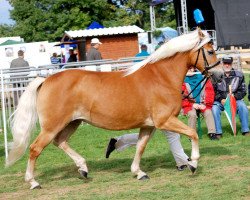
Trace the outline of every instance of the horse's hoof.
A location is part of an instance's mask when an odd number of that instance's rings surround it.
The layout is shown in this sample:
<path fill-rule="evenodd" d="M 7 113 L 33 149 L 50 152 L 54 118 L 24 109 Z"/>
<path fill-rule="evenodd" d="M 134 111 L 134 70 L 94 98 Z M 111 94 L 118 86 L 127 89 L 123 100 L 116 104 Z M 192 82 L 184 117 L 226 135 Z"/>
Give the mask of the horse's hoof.
<path fill-rule="evenodd" d="M 138 179 L 141 180 L 146 180 L 150 179 L 149 176 L 145 175 L 140 178 Z"/>
<path fill-rule="evenodd" d="M 194 174 L 197 168 L 193 167 L 192 165 L 188 164 L 188 168 L 191 170 L 192 174 Z"/>
<path fill-rule="evenodd" d="M 31 190 L 36 189 L 41 189 L 43 188 L 39 185 L 37 185 L 35 186 L 30 188 Z"/>
<path fill-rule="evenodd" d="M 79 171 L 79 172 L 81 176 L 82 177 L 86 179 L 87 179 L 87 177 L 88 173 L 86 171 L 80 170 Z"/>

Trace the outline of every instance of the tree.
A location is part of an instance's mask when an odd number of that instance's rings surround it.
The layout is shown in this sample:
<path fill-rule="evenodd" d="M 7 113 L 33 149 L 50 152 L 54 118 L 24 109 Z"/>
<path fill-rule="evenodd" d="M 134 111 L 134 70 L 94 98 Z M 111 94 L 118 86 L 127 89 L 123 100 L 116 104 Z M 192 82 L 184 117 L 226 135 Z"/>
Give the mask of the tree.
<path fill-rule="evenodd" d="M 12 25 L 2 24 L 0 26 L 0 35 L 5 37 L 9 37 L 13 36 L 13 26 Z"/>
<path fill-rule="evenodd" d="M 11 12 L 11 18 L 16 21 L 16 25 L 14 29 L 15 34 L 19 35 L 25 39 L 25 41 L 39 41 L 46 40 L 53 41 L 58 40 L 63 36 L 64 31 L 71 30 L 75 30 L 84 29 L 93 21 L 99 21 L 108 18 L 110 13 L 114 12 L 115 6 L 109 4 L 102 0 L 87 0 L 83 1 L 73 0 L 70 1 L 66 0 L 56 0 L 52 1 L 48 0 L 10 0 L 10 3 L 14 9 Z"/>
<path fill-rule="evenodd" d="M 21 36 L 26 42 L 37 41 L 41 41 L 45 40 L 52 41 L 60 40 L 66 30 L 76 30 L 85 29 L 91 22 L 96 21 L 105 26 L 105 27 L 109 27 L 129 25 L 137 25 L 145 30 L 150 30 L 150 26 L 149 3 L 142 0 L 119 0 L 120 4 L 118 5 L 115 0 L 86 0 L 82 1 L 74 0 L 52 0 L 54 1 L 46 0 L 9 0 L 9 1 L 13 8 L 11 11 L 11 18 L 16 21 L 12 33 Z M 156 25 L 159 27 L 167 25 L 173 27 L 175 26 L 174 12 L 173 5 L 172 7 L 165 4 L 160 4 L 155 7 L 156 19 Z"/>
<path fill-rule="evenodd" d="M 150 15 L 149 6 L 150 0 L 144 1 L 146 0 L 109 0 L 108 2 L 112 3 L 118 7 L 116 14 L 115 12 L 115 17 L 113 21 L 110 23 L 118 23 L 118 24 L 122 23 L 127 25 L 127 23 L 133 24 L 137 25 L 145 30 L 150 30 Z M 154 7 L 155 11 L 155 15 L 156 25 L 158 28 L 168 26 L 175 29 L 176 27 L 175 12 L 173 3 L 163 3 Z"/>

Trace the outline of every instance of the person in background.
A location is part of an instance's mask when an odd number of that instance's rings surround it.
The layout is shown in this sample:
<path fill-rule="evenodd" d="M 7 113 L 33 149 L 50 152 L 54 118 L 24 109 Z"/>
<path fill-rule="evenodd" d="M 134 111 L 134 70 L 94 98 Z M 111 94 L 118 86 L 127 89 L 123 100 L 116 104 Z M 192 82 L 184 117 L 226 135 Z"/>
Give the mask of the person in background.
<path fill-rule="evenodd" d="M 87 55 L 87 60 L 102 60 L 102 57 L 100 51 L 98 50 L 100 45 L 102 44 L 99 40 L 98 38 L 92 38 L 91 43 L 91 47 L 88 52 Z"/>
<path fill-rule="evenodd" d="M 143 44 L 141 46 L 141 52 L 135 55 L 135 57 L 147 56 L 151 55 L 147 52 L 147 45 Z"/>
<path fill-rule="evenodd" d="M 214 102 L 214 95 L 215 95 L 214 91 L 213 86 L 210 80 L 207 81 L 203 89 L 202 88 L 204 83 L 199 84 L 199 83 L 203 78 L 203 77 L 200 73 L 196 73 L 195 68 L 191 67 L 189 70 L 187 75 L 182 86 L 182 89 L 184 97 L 182 104 L 183 113 L 188 116 L 188 125 L 194 129 L 196 129 L 197 117 L 197 112 L 200 112 L 204 117 L 207 127 L 208 131 L 208 135 L 211 140 L 215 140 L 219 138 L 216 137 L 216 132 L 214 120 L 212 111 L 212 107 Z M 189 95 L 189 94 L 194 88 L 194 91 Z M 187 97 L 188 94 L 189 96 Z"/>
<path fill-rule="evenodd" d="M 141 52 L 136 54 L 135 57 L 140 57 L 149 56 L 150 55 L 147 51 L 147 46 L 144 44 L 142 44 L 140 48 L 141 48 Z M 139 60 L 135 60 L 134 62 L 138 62 L 142 61 L 140 58 Z"/>
<path fill-rule="evenodd" d="M 29 63 L 25 60 L 24 59 L 24 51 L 20 50 L 18 52 L 18 58 L 12 60 L 11 65 L 10 63 L 10 68 L 12 69 L 14 68 L 27 67 L 29 66 Z"/>
<path fill-rule="evenodd" d="M 51 59 L 50 57 L 51 63 L 52 64 L 56 64 L 61 63 L 61 60 L 58 58 L 57 53 L 54 52 L 52 55 Z"/>
<path fill-rule="evenodd" d="M 15 73 L 14 69 L 15 70 L 20 70 L 20 68 L 27 67 L 29 67 L 29 63 L 25 60 L 24 59 L 24 51 L 20 50 L 18 52 L 18 58 L 12 60 L 12 61 L 10 65 L 11 72 Z M 14 105 L 17 106 L 18 102 L 19 99 L 21 95 L 21 91 L 18 90 L 19 86 L 20 88 L 21 86 L 22 81 L 24 84 L 24 80 L 26 80 L 26 78 L 22 78 L 21 79 L 22 75 L 10 75 L 13 77 L 21 77 L 19 78 L 12 79 L 10 80 L 14 82 L 13 84 L 13 88 L 16 88 L 14 92 Z"/>
<path fill-rule="evenodd" d="M 219 78 L 216 82 L 214 82 L 215 97 L 215 101 L 212 110 L 215 122 L 216 130 L 217 137 L 220 138 L 222 137 L 222 131 L 221 122 L 220 115 L 221 117 L 221 112 L 224 111 L 224 106 L 227 96 L 229 93 L 229 85 L 231 85 L 231 87 L 232 93 L 236 100 L 237 112 L 239 116 L 241 123 L 241 131 L 243 136 L 250 136 L 249 127 L 249 122 L 248 109 L 243 99 L 245 96 L 247 92 L 246 90 L 246 86 L 243 73 L 240 71 L 235 70 L 232 66 L 233 61 L 233 57 L 224 56 L 222 60 L 223 67 L 222 65 L 223 72 Z"/>
<path fill-rule="evenodd" d="M 70 55 L 67 61 L 68 62 L 77 62 L 77 55 L 75 54 L 73 49 L 69 49 L 69 55 Z"/>

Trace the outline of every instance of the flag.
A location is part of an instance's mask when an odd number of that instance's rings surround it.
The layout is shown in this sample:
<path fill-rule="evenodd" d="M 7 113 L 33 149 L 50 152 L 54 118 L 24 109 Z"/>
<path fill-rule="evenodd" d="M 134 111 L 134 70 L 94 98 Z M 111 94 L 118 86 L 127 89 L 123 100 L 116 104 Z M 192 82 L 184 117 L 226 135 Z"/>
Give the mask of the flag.
<path fill-rule="evenodd" d="M 224 111 L 229 122 L 231 127 L 235 137 L 236 135 L 236 100 L 233 95 L 229 94 L 228 95 L 225 102 L 224 107 L 225 110 Z"/>

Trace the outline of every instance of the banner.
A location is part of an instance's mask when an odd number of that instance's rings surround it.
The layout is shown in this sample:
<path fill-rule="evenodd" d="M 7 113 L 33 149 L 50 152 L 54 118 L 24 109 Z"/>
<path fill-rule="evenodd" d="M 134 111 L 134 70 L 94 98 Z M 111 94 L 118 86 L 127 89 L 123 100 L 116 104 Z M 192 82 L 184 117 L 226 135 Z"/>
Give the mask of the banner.
<path fill-rule="evenodd" d="M 237 109 L 236 104 L 236 100 L 233 95 L 229 94 L 228 95 L 225 102 L 224 107 L 225 110 L 224 111 L 229 122 L 231 127 L 235 137 L 236 135 L 236 107 Z"/>

